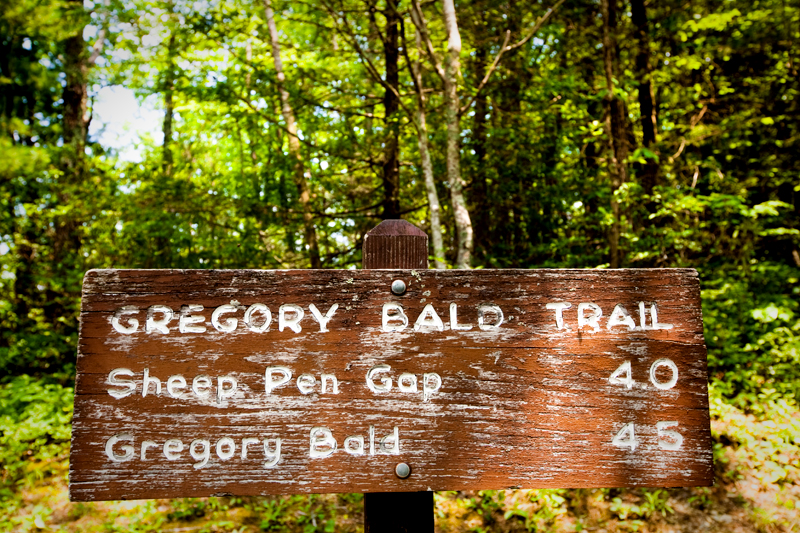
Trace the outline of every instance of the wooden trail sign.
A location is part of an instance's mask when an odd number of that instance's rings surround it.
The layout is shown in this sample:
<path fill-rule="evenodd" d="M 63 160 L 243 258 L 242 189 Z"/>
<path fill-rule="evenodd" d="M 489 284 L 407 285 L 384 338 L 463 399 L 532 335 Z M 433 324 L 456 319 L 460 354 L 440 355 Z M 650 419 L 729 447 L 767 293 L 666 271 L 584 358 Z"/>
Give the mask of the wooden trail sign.
<path fill-rule="evenodd" d="M 555 487 L 686 486 L 709 485 L 713 479 L 705 351 L 697 273 L 687 269 L 624 270 L 224 270 L 94 270 L 84 280 L 70 472 L 70 497 L 78 501 L 198 496 L 346 492 L 368 492 Z M 398 463 L 410 465 L 411 474 L 402 479 L 395 473 Z"/>

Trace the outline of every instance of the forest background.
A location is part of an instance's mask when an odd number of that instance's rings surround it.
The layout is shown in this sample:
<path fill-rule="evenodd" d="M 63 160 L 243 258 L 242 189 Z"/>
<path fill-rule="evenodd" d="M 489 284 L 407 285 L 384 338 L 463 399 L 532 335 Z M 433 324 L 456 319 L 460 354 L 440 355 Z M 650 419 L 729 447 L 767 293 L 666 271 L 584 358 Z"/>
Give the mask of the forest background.
<path fill-rule="evenodd" d="M 459 0 L 152 0 L 0 0 L 0 494 L 0 530 L 130 531 L 357 531 L 363 506 L 361 495 L 266 498 L 219 498 L 86 505 L 67 503 L 65 489 L 82 275 L 90 268 L 354 268 L 360 266 L 362 236 L 382 219 L 404 217 L 431 235 L 431 265 L 436 268 L 635 267 L 694 267 L 700 272 L 718 483 L 708 489 L 489 491 L 436 494 L 438 531 L 799 531 L 800 497 L 800 309 L 800 178 L 799 64 L 800 6 L 793 0 Z M 141 100 L 158 102 L 160 136 L 141 139 L 139 161 L 127 162 L 89 133 L 95 97 L 102 87 L 119 85 L 133 89 Z"/>

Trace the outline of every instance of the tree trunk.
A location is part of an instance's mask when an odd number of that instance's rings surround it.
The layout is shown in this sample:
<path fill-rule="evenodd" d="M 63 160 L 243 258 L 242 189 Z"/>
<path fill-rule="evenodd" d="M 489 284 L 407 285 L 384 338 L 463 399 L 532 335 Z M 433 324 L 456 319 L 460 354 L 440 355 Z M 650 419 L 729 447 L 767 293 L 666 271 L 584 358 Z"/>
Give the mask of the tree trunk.
<path fill-rule="evenodd" d="M 631 18 L 635 28 L 635 35 L 637 43 L 637 52 L 635 62 L 638 87 L 638 100 L 640 108 L 640 119 L 643 135 L 643 148 L 651 149 L 656 140 L 657 126 L 657 116 L 652 83 L 652 70 L 650 62 L 650 58 L 647 15 L 644 0 L 631 0 Z M 655 160 L 648 158 L 647 162 L 641 170 L 642 174 L 641 181 L 645 194 L 651 195 L 658 179 L 658 165 Z"/>
<path fill-rule="evenodd" d="M 616 0 L 602 0 L 604 65 L 607 93 L 605 98 L 606 108 L 605 124 L 609 147 L 609 172 L 612 188 L 611 205 L 613 216 L 613 222 L 609 241 L 610 249 L 610 268 L 619 268 L 621 255 L 619 250 L 620 238 L 620 208 L 616 194 L 622 183 L 627 182 L 627 161 L 629 148 L 627 132 L 625 127 L 624 104 L 614 96 L 614 78 L 616 47 L 615 39 L 612 34 L 616 27 Z"/>
<path fill-rule="evenodd" d="M 173 165 L 173 158 L 170 145 L 172 140 L 174 107 L 173 99 L 175 75 L 174 69 L 175 41 L 174 33 L 171 33 L 168 45 L 167 55 L 168 54 L 167 70 L 164 83 L 164 99 L 165 111 L 163 125 L 163 134 L 164 136 L 162 150 L 163 150 L 162 161 L 163 172 L 168 177 L 172 175 Z"/>
<path fill-rule="evenodd" d="M 464 184 L 460 169 L 460 132 L 459 115 L 458 76 L 460 65 L 461 42 L 453 0 L 444 0 L 443 12 L 445 25 L 448 36 L 448 48 L 445 57 L 445 74 L 444 78 L 445 94 L 445 119 L 447 127 L 447 149 L 446 153 L 448 182 L 450 186 L 451 201 L 457 230 L 458 249 L 456 264 L 457 268 L 470 268 L 473 245 L 473 231 L 469 213 L 465 201 L 463 193 Z"/>
<path fill-rule="evenodd" d="M 322 268 L 316 230 L 313 224 L 313 217 L 310 194 L 310 189 L 306 179 L 304 165 L 300 149 L 300 145 L 294 113 L 289 100 L 289 94 L 285 87 L 285 77 L 280 56 L 280 46 L 272 8 L 270 0 L 264 0 L 265 9 L 271 40 L 272 50 L 281 102 L 281 109 L 288 134 L 289 151 L 293 166 L 293 175 L 295 183 L 298 189 L 303 212 L 305 239 L 310 258 L 311 268 Z"/>
<path fill-rule="evenodd" d="M 430 154 L 426 120 L 426 104 L 422 82 L 421 67 L 419 62 L 408 64 L 415 81 L 415 86 L 417 93 L 417 110 L 416 117 L 418 128 L 418 146 L 420 153 L 421 163 L 428 200 L 434 263 L 436 269 L 445 269 L 446 265 L 444 261 L 444 249 L 440 217 L 440 204 L 434 176 Z M 421 37 L 417 29 L 416 34 L 417 49 L 422 53 Z"/>
<path fill-rule="evenodd" d="M 72 151 L 66 164 L 74 175 L 81 172 L 78 167 L 83 159 L 89 124 L 87 87 L 88 71 L 88 51 L 83 35 L 83 26 L 79 31 L 64 41 L 64 58 L 65 83 L 62 95 L 63 103 L 63 141 L 65 146 L 70 146 Z M 79 4 L 75 0 L 71 3 Z"/>
<path fill-rule="evenodd" d="M 385 36 L 383 43 L 386 73 L 385 81 L 388 86 L 385 90 L 383 100 L 385 113 L 384 118 L 385 129 L 384 136 L 384 150 L 382 166 L 384 197 L 382 219 L 400 219 L 399 180 L 399 119 L 398 115 L 399 105 L 399 73 L 398 62 L 399 58 L 398 33 L 399 18 L 394 0 L 388 0 L 385 12 L 386 20 Z"/>
<path fill-rule="evenodd" d="M 487 99 L 483 91 L 475 98 L 475 112 L 473 118 L 472 148 L 475 155 L 475 174 L 472 179 L 471 198 L 472 213 L 475 219 L 474 236 L 474 249 L 480 263 L 485 259 L 490 243 L 491 228 L 486 173 L 486 159 L 487 155 L 486 144 L 487 140 L 486 129 Z M 483 74 L 486 70 L 488 53 L 488 45 L 483 37 L 481 44 L 476 47 L 474 64 L 475 78 L 475 87 L 479 86 Z"/>

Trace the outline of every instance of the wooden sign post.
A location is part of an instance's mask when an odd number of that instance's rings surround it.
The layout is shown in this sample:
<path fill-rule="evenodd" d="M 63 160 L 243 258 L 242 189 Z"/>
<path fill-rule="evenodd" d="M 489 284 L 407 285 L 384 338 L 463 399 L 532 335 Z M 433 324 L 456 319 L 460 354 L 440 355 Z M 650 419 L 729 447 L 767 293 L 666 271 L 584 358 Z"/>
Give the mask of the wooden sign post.
<path fill-rule="evenodd" d="M 425 263 L 393 270 L 378 269 L 396 253 L 371 247 L 389 227 L 366 237 L 364 270 L 97 270 L 86 273 L 83 293 L 70 470 L 70 498 L 80 501 L 180 497 L 340 492 L 407 493 L 436 490 L 573 487 L 698 486 L 713 483 L 713 469 L 699 285 L 696 272 L 688 269 L 561 270 L 425 270 Z M 375 516 L 401 516 L 409 510 L 392 502 L 382 511 L 380 497 L 367 496 L 367 524 Z M 431 496 L 423 493 L 421 506 L 431 510 Z"/>
<path fill-rule="evenodd" d="M 428 270 L 428 238 L 426 234 L 405 220 L 390 220 L 383 222 L 369 232 L 365 237 L 362 249 L 362 269 L 395 269 Z M 413 533 L 434 531 L 434 506 L 433 491 L 386 493 L 377 492 L 365 494 L 364 523 L 366 533 Z"/>

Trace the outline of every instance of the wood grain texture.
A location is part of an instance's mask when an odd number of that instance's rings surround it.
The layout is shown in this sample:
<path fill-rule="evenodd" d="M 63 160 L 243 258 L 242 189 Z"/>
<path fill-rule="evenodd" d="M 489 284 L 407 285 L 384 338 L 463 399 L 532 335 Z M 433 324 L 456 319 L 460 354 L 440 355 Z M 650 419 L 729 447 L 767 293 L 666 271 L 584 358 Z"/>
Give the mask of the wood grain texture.
<path fill-rule="evenodd" d="M 556 487 L 687 486 L 708 485 L 714 480 L 708 410 L 706 360 L 697 274 L 693 270 L 651 269 L 643 270 L 352 270 L 222 270 L 94 270 L 84 279 L 70 472 L 70 495 L 73 500 L 131 499 L 187 496 L 482 489 Z M 422 392 L 399 391 L 396 380 L 403 373 L 415 374 L 421 390 L 424 374 L 439 374 L 442 386 L 425 401 Z M 652 365 L 663 358 L 673 362 L 679 378 L 673 388 L 657 389 L 649 377 Z M 147 309 L 154 305 L 169 306 L 177 315 L 167 325 L 169 333 L 145 332 Z M 310 458 L 312 428 L 328 428 L 339 448 L 326 458 Z M 245 308 L 259 302 L 271 309 L 272 323 L 265 332 L 252 332 L 244 323 Z M 382 314 L 385 303 L 401 305 L 410 323 L 403 331 L 384 332 Z M 278 328 L 279 306 L 297 304 L 305 310 L 300 332 Z M 369 453 L 370 425 L 378 439 L 398 428 L 399 454 Z M 597 333 L 589 326 L 578 329 L 578 304 L 591 302 L 603 310 Z M 292 370 L 292 381 L 266 394 L 265 369 L 279 365 Z M 124 391 L 124 386 L 108 384 L 110 371 L 129 368 L 136 392 L 116 399 L 108 391 Z M 366 374 L 378 364 L 392 368 L 374 378 L 391 377 L 392 390 L 375 393 L 367 387 Z M 479 306 L 497 305 L 504 313 L 500 327 L 478 328 Z M 232 332 L 221 332 L 212 325 L 213 310 L 232 303 L 234 311 L 221 317 L 239 320 Z M 203 311 L 184 310 L 184 315 L 198 315 L 203 333 L 180 332 L 181 306 L 202 305 Z M 211 449 L 209 462 L 198 469 L 188 447 L 195 440 L 207 440 Z M 261 440 L 281 438 L 281 461 L 269 468 Z M 606 326 L 617 304 L 625 307 L 637 326 Z M 367 453 L 355 456 L 343 450 L 345 436 L 364 435 Z M 413 325 L 429 303 L 441 319 L 443 328 Z M 133 444 L 134 458 L 118 462 L 110 460 L 105 447 L 114 435 L 132 437 L 110 446 L 115 458 Z M 632 388 L 608 379 L 626 360 L 631 365 Z M 140 311 L 118 317 L 121 328 L 132 328 L 134 318 L 140 322 L 134 333 L 120 333 L 111 324 L 115 313 L 128 305 Z M 323 333 L 309 308 L 311 303 L 324 315 L 334 303 L 338 306 Z M 208 375 L 212 385 L 205 399 L 191 392 L 193 378 Z M 182 376 L 188 383 L 176 399 L 166 391 L 169 376 Z M 336 375 L 340 393 L 320 391 L 320 374 Z M 561 330 L 548 303 L 569 302 Z M 142 382 L 144 370 L 161 380 L 161 395 L 152 384 L 143 398 Z M 295 381 L 305 373 L 317 380 L 310 394 L 302 394 Z M 168 461 L 163 448 L 169 439 L 180 439 L 184 448 Z M 236 379 L 236 391 L 217 397 L 219 378 Z M 663 364 L 655 368 L 655 383 L 668 384 L 673 372 Z M 450 306 L 457 303 L 458 324 L 472 324 L 471 330 L 451 330 Z M 399 480 L 393 469 L 400 460 L 412 466 L 412 476 Z M 399 297 L 390 291 L 394 279 L 404 280 L 409 290 Z M 673 328 L 652 330 L 651 304 L 657 304 L 658 322 Z M 624 433 L 615 445 L 614 436 L 632 422 L 636 446 Z M 639 303 L 645 302 L 647 329 L 640 328 Z M 244 438 L 260 438 L 241 459 Z M 677 443 L 670 430 L 682 435 L 678 450 L 664 449 Z M 497 313 L 485 312 L 487 325 L 497 322 Z M 144 441 L 154 442 L 141 460 Z"/>

